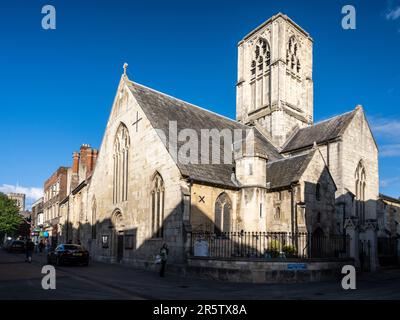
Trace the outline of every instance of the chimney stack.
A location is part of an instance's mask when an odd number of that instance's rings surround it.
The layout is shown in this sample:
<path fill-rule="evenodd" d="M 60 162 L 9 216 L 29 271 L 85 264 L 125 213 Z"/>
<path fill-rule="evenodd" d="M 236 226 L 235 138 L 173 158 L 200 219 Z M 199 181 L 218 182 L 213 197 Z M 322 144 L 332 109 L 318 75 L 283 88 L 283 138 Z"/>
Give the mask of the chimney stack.
<path fill-rule="evenodd" d="M 79 153 L 77 152 L 73 152 L 73 160 L 72 173 L 74 174 L 78 174 L 79 168 Z"/>

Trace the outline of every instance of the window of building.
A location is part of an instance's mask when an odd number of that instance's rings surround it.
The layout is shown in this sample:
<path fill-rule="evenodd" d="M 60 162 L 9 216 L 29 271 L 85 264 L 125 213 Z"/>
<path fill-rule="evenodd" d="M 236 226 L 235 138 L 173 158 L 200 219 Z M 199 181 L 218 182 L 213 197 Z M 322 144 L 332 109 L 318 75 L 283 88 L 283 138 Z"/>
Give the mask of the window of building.
<path fill-rule="evenodd" d="M 128 171 L 129 151 L 130 143 L 129 132 L 126 126 L 121 123 L 117 131 L 114 143 L 113 166 L 113 203 L 116 203 L 127 200 L 128 192 Z"/>
<path fill-rule="evenodd" d="M 355 202 L 356 210 L 356 215 L 359 219 L 361 223 L 365 222 L 365 201 L 366 201 L 365 197 L 366 183 L 366 173 L 365 168 L 363 164 L 363 161 L 361 160 L 358 165 L 355 172 L 355 196 L 356 204 Z"/>
<path fill-rule="evenodd" d="M 231 222 L 232 204 L 231 200 L 227 193 L 223 192 L 218 197 L 215 202 L 214 219 L 214 233 L 229 232 L 231 229 Z"/>
<path fill-rule="evenodd" d="M 281 220 L 281 211 L 280 207 L 276 207 L 275 209 L 274 220 Z"/>
<path fill-rule="evenodd" d="M 300 61 L 298 55 L 299 57 L 298 51 L 299 53 L 299 46 L 295 37 L 293 36 L 289 39 L 287 47 L 286 63 L 287 65 L 291 70 L 291 71 L 299 73 L 301 68 Z"/>
<path fill-rule="evenodd" d="M 252 109 L 256 109 L 265 106 L 263 105 L 267 103 L 269 87 L 266 75 L 268 73 L 270 68 L 271 58 L 270 47 L 267 41 L 263 38 L 259 38 L 254 46 L 254 50 L 252 54 L 252 60 L 250 64 L 251 86 L 251 105 Z"/>
<path fill-rule="evenodd" d="M 151 213 L 152 229 L 152 233 L 153 237 L 160 238 L 164 237 L 163 236 L 164 209 L 164 196 L 165 192 L 163 179 L 159 173 L 156 173 L 154 177 L 152 182 L 151 201 Z"/>

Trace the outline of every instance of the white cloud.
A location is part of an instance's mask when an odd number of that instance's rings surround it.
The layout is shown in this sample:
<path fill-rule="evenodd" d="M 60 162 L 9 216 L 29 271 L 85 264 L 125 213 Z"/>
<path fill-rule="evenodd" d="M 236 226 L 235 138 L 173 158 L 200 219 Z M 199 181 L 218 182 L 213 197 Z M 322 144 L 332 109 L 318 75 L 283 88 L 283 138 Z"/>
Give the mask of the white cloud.
<path fill-rule="evenodd" d="M 389 11 L 386 15 L 386 19 L 389 20 L 398 20 L 396 19 L 400 18 L 400 6 L 395 9 Z"/>
<path fill-rule="evenodd" d="M 380 146 L 379 151 L 380 156 L 385 157 L 396 157 L 400 156 L 400 144 L 386 144 L 388 145 L 384 145 Z"/>
<path fill-rule="evenodd" d="M 400 182 L 400 177 L 397 177 L 393 178 L 383 179 L 380 181 L 380 185 L 382 188 L 386 188 L 391 186 L 396 185 Z"/>
<path fill-rule="evenodd" d="M 0 186 L 0 192 L 7 193 L 22 193 L 26 195 L 26 209 L 30 209 L 31 204 L 38 199 L 43 196 L 43 192 L 42 188 L 30 187 L 25 187 L 17 185 L 13 185 L 3 184 L 1 185 Z"/>
<path fill-rule="evenodd" d="M 391 137 L 399 137 L 400 127 L 400 119 L 375 118 L 372 118 L 371 121 L 372 131 L 376 134 Z"/>

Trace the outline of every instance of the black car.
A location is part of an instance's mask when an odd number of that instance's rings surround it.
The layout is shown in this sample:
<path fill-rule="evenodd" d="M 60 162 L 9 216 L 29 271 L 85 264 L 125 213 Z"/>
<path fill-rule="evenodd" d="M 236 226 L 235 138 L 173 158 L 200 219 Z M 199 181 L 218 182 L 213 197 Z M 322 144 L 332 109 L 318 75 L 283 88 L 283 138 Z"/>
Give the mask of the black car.
<path fill-rule="evenodd" d="M 14 253 L 24 253 L 25 251 L 25 242 L 21 240 L 12 240 L 7 244 L 5 248 L 7 252 Z"/>
<path fill-rule="evenodd" d="M 89 252 L 80 245 L 74 244 L 59 244 L 55 250 L 48 253 L 47 258 L 47 263 L 50 264 L 62 265 L 65 264 L 76 264 L 88 266 L 89 262 Z"/>

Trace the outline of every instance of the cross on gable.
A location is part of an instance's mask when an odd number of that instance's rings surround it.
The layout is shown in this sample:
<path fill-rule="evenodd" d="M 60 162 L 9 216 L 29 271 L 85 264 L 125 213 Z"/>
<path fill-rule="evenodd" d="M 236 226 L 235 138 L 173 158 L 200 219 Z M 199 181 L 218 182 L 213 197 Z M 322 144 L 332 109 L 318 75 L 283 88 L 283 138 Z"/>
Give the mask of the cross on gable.
<path fill-rule="evenodd" d="M 205 196 L 200 196 L 199 194 L 199 203 L 202 203 L 200 202 L 205 203 Z"/>
<path fill-rule="evenodd" d="M 136 121 L 131 125 L 136 125 L 136 132 L 138 132 L 138 124 L 141 119 L 142 121 L 142 118 L 139 118 L 138 112 L 137 110 L 136 117 Z"/>

